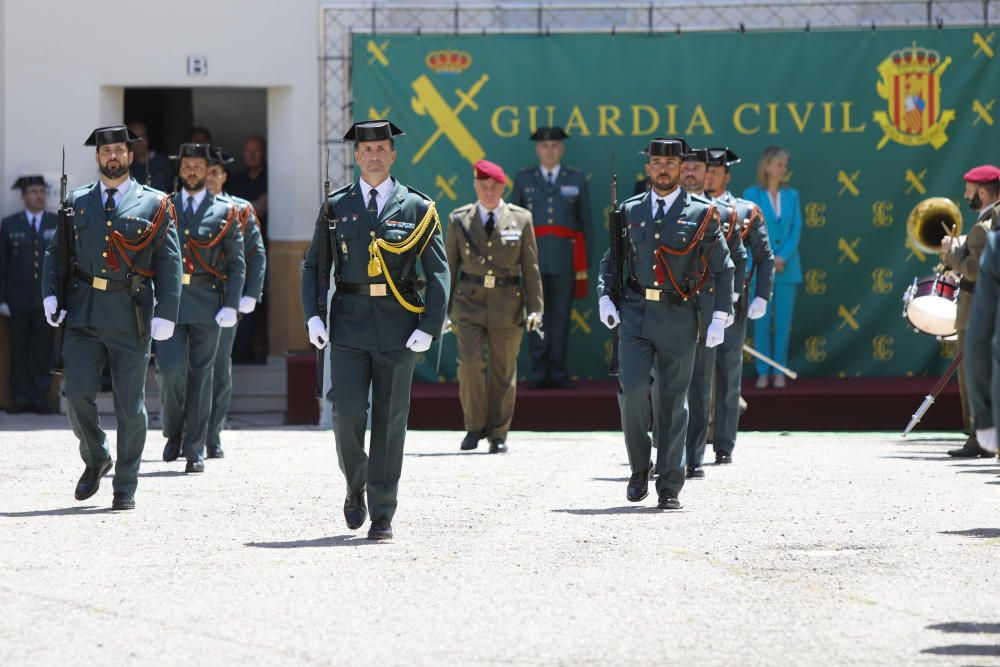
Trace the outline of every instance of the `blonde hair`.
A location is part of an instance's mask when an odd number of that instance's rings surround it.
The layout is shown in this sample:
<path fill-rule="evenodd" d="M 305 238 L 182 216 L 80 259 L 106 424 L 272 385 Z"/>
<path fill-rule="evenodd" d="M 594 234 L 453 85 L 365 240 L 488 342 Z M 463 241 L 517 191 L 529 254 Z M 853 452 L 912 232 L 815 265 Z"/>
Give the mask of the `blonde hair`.
<path fill-rule="evenodd" d="M 782 147 L 778 146 L 770 146 L 765 148 L 761 156 L 757 169 L 757 182 L 763 188 L 767 188 L 768 184 L 766 170 L 766 166 L 775 159 L 783 158 L 787 160 L 790 158 L 790 153 Z M 783 183 L 780 187 L 784 187 Z"/>

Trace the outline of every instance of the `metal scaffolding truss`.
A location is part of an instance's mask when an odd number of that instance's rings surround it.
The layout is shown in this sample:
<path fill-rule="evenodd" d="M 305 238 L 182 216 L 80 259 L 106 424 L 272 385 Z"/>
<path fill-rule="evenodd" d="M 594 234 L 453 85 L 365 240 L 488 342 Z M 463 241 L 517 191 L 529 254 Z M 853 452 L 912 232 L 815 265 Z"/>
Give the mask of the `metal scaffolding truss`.
<path fill-rule="evenodd" d="M 319 24 L 320 94 L 320 142 L 330 148 L 329 171 L 335 182 L 350 177 L 352 165 L 348 147 L 333 147 L 350 124 L 352 102 L 350 74 L 352 34 L 426 33 L 430 34 L 602 32 L 644 32 L 649 33 L 706 31 L 803 30 L 870 29 L 909 27 L 996 26 L 1000 17 L 1000 0 L 881 0 L 774 1 L 770 2 L 731 0 L 724 2 L 627 3 L 612 5 L 605 2 L 514 2 L 445 4 L 417 2 L 333 3 L 321 7 Z"/>

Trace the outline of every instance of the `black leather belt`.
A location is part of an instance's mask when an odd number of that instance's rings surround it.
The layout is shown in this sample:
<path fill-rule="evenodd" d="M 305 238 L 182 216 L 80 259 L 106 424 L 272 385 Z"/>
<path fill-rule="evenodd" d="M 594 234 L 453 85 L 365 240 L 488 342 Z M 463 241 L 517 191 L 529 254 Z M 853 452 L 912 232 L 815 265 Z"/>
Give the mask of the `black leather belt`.
<path fill-rule="evenodd" d="M 625 284 L 632 290 L 648 301 L 667 301 L 675 305 L 681 305 L 688 301 L 688 300 L 681 297 L 675 292 L 656 287 L 642 287 L 634 277 L 629 277 Z"/>
<path fill-rule="evenodd" d="M 216 283 L 216 277 L 210 274 L 194 274 L 182 273 L 182 285 L 193 285 L 214 286 Z"/>
<path fill-rule="evenodd" d="M 521 276 L 502 276 L 486 275 L 482 276 L 466 273 L 462 273 L 460 277 L 460 281 L 472 283 L 488 288 L 492 288 L 500 286 L 506 286 L 519 285 L 521 281 Z"/>
<path fill-rule="evenodd" d="M 102 291 L 128 291 L 131 284 L 127 281 L 122 281 L 114 280 L 93 276 L 77 268 L 75 271 L 75 276 L 95 289 Z"/>
<path fill-rule="evenodd" d="M 975 287 L 975 282 L 966 280 L 967 279 L 961 278 L 959 284 L 959 286 L 962 291 L 966 291 L 970 294 L 974 293 Z"/>
<path fill-rule="evenodd" d="M 385 297 L 393 294 L 387 283 L 365 283 L 361 284 L 355 283 L 339 282 L 337 285 L 337 290 L 347 294 L 360 295 L 374 297 Z M 400 281 L 395 283 L 397 290 L 401 293 L 414 293 L 419 286 L 412 281 Z"/>

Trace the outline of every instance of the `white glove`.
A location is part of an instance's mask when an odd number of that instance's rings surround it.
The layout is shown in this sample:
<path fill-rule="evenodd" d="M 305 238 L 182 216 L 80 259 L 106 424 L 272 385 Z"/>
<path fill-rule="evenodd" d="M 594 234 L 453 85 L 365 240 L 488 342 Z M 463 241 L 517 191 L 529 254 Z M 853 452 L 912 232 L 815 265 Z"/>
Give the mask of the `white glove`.
<path fill-rule="evenodd" d="M 612 329 L 619 325 L 621 321 L 619 312 L 609 296 L 602 296 L 599 300 L 599 310 L 601 322 L 608 328 Z"/>
<path fill-rule="evenodd" d="M 705 348 L 713 348 L 719 345 L 724 340 L 724 332 L 729 315 L 726 312 L 714 311 L 712 321 L 708 327 L 705 339 Z"/>
<path fill-rule="evenodd" d="M 216 313 L 215 320 L 221 328 L 230 328 L 236 325 L 238 320 L 236 309 L 229 307 L 223 307 Z"/>
<path fill-rule="evenodd" d="M 757 320 L 765 314 L 767 309 L 768 301 L 763 298 L 758 296 L 752 301 L 748 307 L 747 314 L 748 319 L 753 320 Z"/>
<path fill-rule="evenodd" d="M 732 294 L 732 301 L 734 304 L 737 303 L 740 297 L 740 292 L 735 290 Z"/>
<path fill-rule="evenodd" d="M 7 303 L 0 303 L 0 316 L 10 317 L 11 314 Z"/>
<path fill-rule="evenodd" d="M 47 322 L 53 327 L 59 327 L 65 318 L 66 316 L 66 310 L 60 310 L 57 318 L 55 317 L 58 303 L 57 299 L 54 295 L 50 295 L 43 300 L 43 308 Z"/>
<path fill-rule="evenodd" d="M 174 322 L 157 317 L 152 318 L 150 334 L 153 340 L 162 341 L 171 338 L 174 332 L 175 324 Z"/>
<path fill-rule="evenodd" d="M 725 323 L 725 328 L 729 328 L 735 321 L 735 314 L 727 314 L 726 320 Z"/>
<path fill-rule="evenodd" d="M 308 320 L 307 325 L 310 343 L 318 349 L 324 349 L 328 342 L 328 332 L 322 320 L 319 316 L 313 316 Z"/>
<path fill-rule="evenodd" d="M 443 325 L 441 335 L 445 335 L 453 330 L 453 323 L 450 318 L 446 317 Z"/>
<path fill-rule="evenodd" d="M 424 352 L 429 349 L 433 340 L 432 336 L 416 328 L 406 343 L 407 348 L 414 352 Z"/>
<path fill-rule="evenodd" d="M 533 332 L 539 330 L 542 326 L 542 314 L 537 312 L 528 314 L 526 321 L 526 328 L 528 332 Z"/>
<path fill-rule="evenodd" d="M 240 300 L 238 309 L 240 313 L 248 314 L 253 312 L 255 309 L 257 301 L 253 297 L 247 296 L 242 296 Z"/>
<path fill-rule="evenodd" d="M 998 449 L 997 428 L 987 428 L 985 429 L 976 429 L 976 438 L 981 448 L 991 453 L 996 454 Z"/>

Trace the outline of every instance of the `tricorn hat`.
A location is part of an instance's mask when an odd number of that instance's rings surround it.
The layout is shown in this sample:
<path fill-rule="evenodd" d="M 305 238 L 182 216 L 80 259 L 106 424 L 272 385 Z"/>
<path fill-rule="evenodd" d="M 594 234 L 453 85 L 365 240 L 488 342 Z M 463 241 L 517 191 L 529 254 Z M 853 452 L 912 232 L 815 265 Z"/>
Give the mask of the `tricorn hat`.
<path fill-rule="evenodd" d="M 531 134 L 530 139 L 533 141 L 562 141 L 569 138 L 569 135 L 560 127 L 539 127 Z"/>
<path fill-rule="evenodd" d="M 43 176 L 39 175 L 29 175 L 25 176 L 22 176 L 17 179 L 11 189 L 21 189 L 22 191 L 31 186 L 41 185 L 47 188 L 48 186 Z"/>
<path fill-rule="evenodd" d="M 213 161 L 213 149 L 209 144 L 187 143 L 182 143 L 179 147 L 178 154 L 169 156 L 170 160 L 179 160 L 182 158 L 202 158 L 206 160 L 210 163 Z"/>
<path fill-rule="evenodd" d="M 683 155 L 682 156 L 682 161 L 687 162 L 701 162 L 707 165 L 709 160 L 708 149 L 702 148 L 692 148 Z"/>
<path fill-rule="evenodd" d="M 211 155 L 209 162 L 210 165 L 226 165 L 231 164 L 236 161 L 233 157 L 224 152 L 221 146 L 216 146 L 210 151 Z"/>
<path fill-rule="evenodd" d="M 728 167 L 740 162 L 741 158 L 727 147 L 716 147 L 714 148 L 708 148 L 708 164 L 711 166 L 724 166 Z"/>
<path fill-rule="evenodd" d="M 646 149 L 639 153 L 650 156 L 677 157 L 681 157 L 690 150 L 686 141 L 679 137 L 674 138 L 655 138 L 650 141 Z"/>
<path fill-rule="evenodd" d="M 85 142 L 84 146 L 94 146 L 99 147 L 103 145 L 118 143 L 131 143 L 142 139 L 133 133 L 124 125 L 116 125 L 95 129 Z"/>
<path fill-rule="evenodd" d="M 406 134 L 387 119 L 378 119 L 354 123 L 345 134 L 342 141 L 347 142 L 349 141 L 358 142 L 390 140 L 397 136 L 402 136 Z"/>

